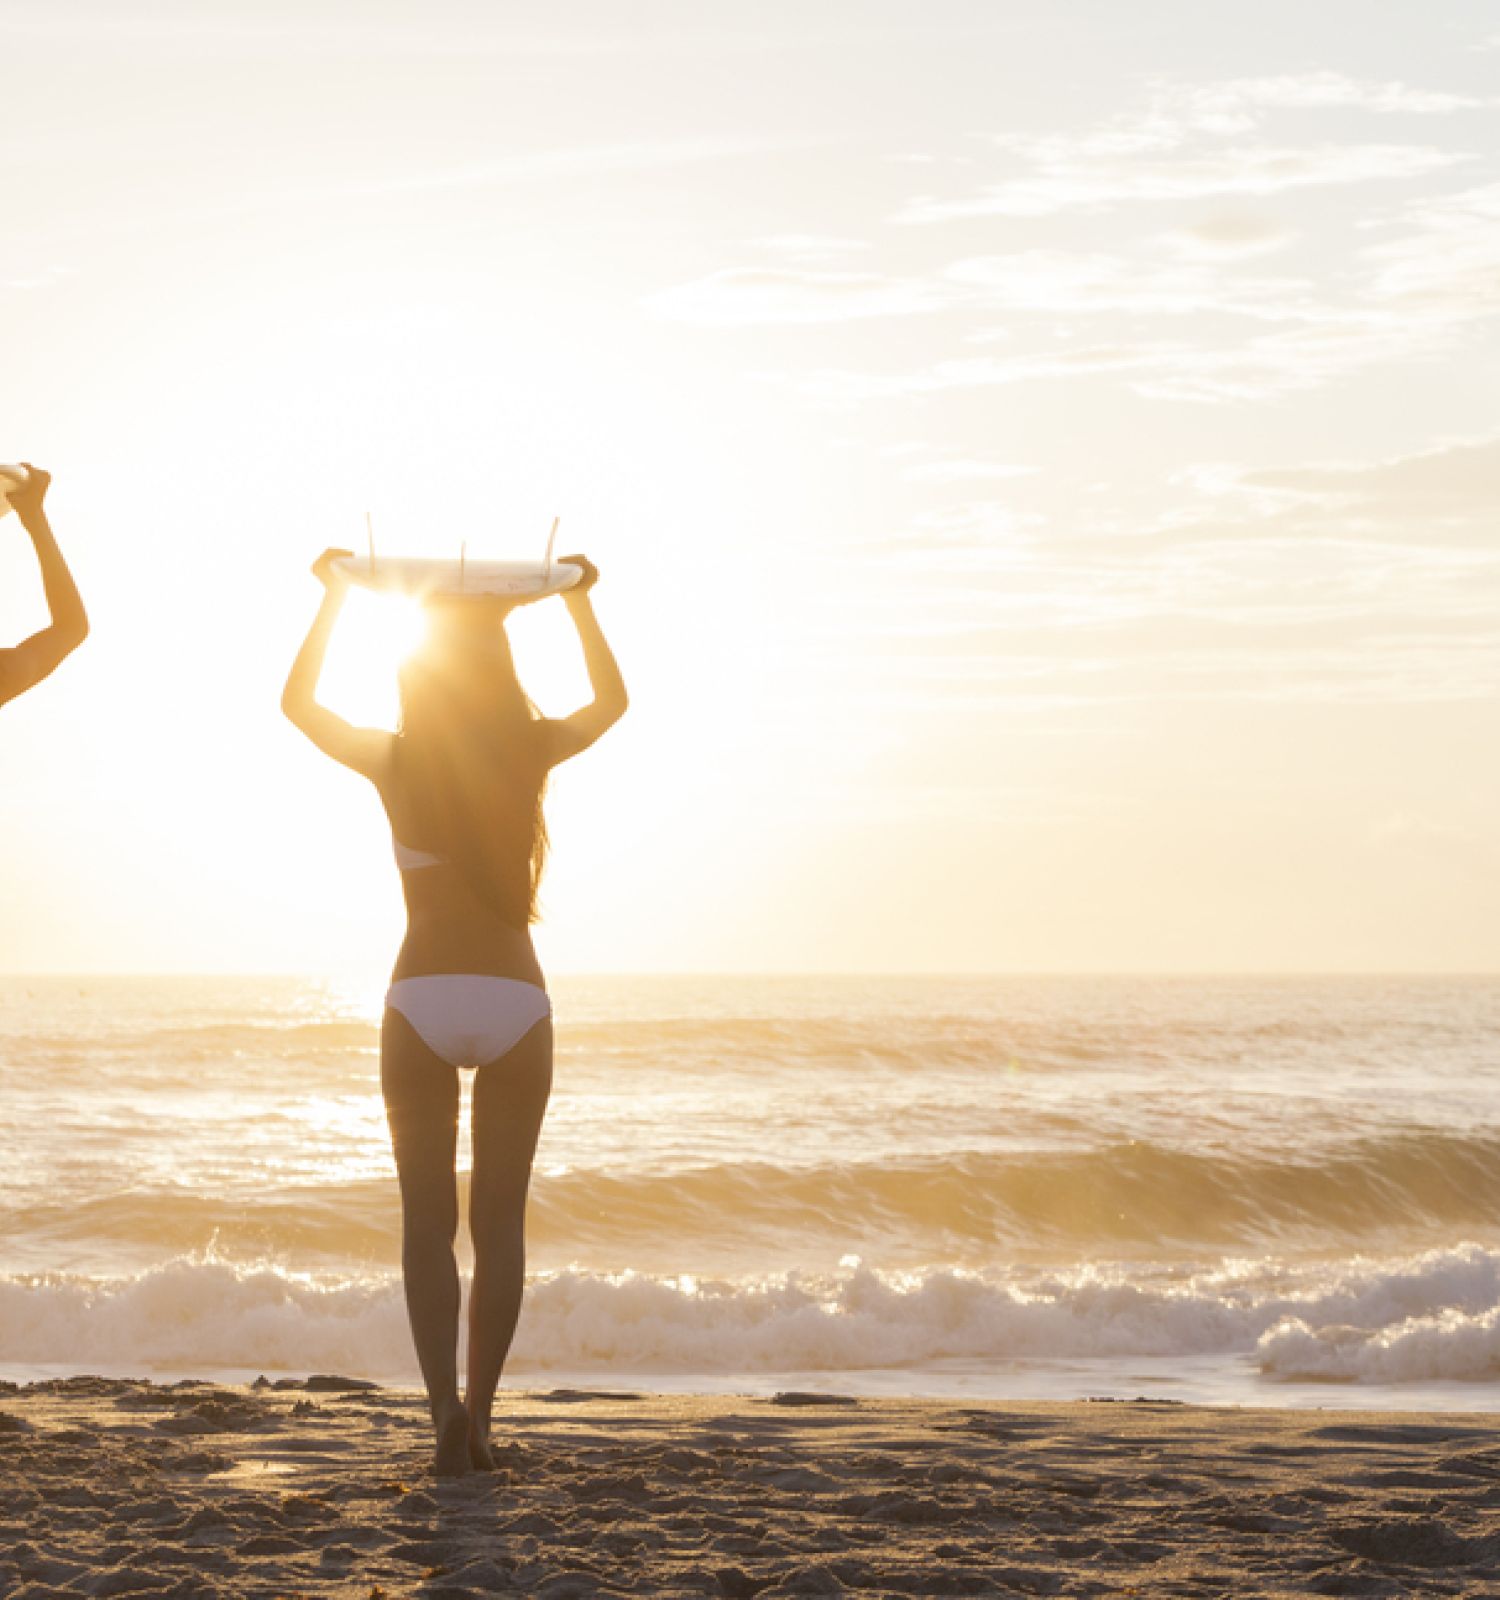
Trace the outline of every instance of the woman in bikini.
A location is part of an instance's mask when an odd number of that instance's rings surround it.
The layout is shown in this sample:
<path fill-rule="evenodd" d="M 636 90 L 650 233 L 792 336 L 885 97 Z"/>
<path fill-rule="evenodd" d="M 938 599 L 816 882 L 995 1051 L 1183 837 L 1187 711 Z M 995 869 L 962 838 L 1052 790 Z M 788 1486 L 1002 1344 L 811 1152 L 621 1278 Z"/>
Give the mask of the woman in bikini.
<path fill-rule="evenodd" d="M 51 529 L 43 504 L 52 478 L 47 472 L 26 462 L 27 479 L 23 485 L 5 488 L 6 499 L 32 541 L 38 562 L 50 618 L 49 625 L 14 647 L 0 650 L 0 705 L 15 698 L 44 680 L 88 635 L 89 627 L 82 600 Z"/>
<path fill-rule="evenodd" d="M 505 603 L 468 597 L 430 604 L 429 638 L 400 670 L 401 732 L 357 728 L 317 703 L 318 679 L 347 588 L 334 562 L 347 551 L 327 551 L 312 568 L 324 587 L 323 603 L 292 666 L 282 701 L 284 712 L 323 752 L 373 781 L 390 818 L 409 922 L 388 990 L 381 1035 L 381 1078 L 402 1196 L 404 1285 L 411 1327 L 436 1429 L 435 1471 L 444 1476 L 493 1466 L 488 1445 L 493 1400 L 518 1318 L 524 1286 L 524 1215 L 532 1161 L 551 1086 L 553 1045 L 550 1002 L 529 931 L 546 850 L 542 798 L 549 770 L 592 745 L 627 709 L 627 692 L 589 597 L 598 573 L 582 556 L 566 558 L 583 568 L 584 579 L 564 596 L 581 641 L 594 699 L 567 719 L 542 719 L 520 687 L 504 627 Z M 460 1282 L 454 1252 L 458 1208 L 455 1169 L 460 1067 L 475 1067 L 469 1219 L 475 1260 L 469 1307 L 466 1387 L 460 1399 L 457 1371 Z"/>

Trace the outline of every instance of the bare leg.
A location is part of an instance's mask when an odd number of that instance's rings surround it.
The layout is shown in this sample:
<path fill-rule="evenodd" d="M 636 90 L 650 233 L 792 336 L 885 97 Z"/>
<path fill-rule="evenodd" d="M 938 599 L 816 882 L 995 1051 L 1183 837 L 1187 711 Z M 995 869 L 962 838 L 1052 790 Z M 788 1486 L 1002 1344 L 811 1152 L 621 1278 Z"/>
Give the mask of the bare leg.
<path fill-rule="evenodd" d="M 382 1028 L 381 1079 L 401 1191 L 403 1232 L 402 1258 L 405 1295 L 415 1347 L 428 1395 L 437 1437 L 434 1468 L 440 1476 L 458 1475 L 467 1469 L 469 1423 L 457 1387 L 457 1351 L 460 1286 L 454 1248 L 458 1212 L 455 1161 L 459 1101 L 458 1071 L 431 1052 L 401 1013 L 387 1008 Z"/>
<path fill-rule="evenodd" d="M 551 1089 L 553 1046 L 552 1022 L 548 1018 L 531 1029 L 503 1058 L 478 1068 L 472 1106 L 473 1167 L 470 1197 L 470 1226 L 476 1260 L 470 1298 L 466 1404 L 470 1421 L 472 1463 L 479 1468 L 491 1466 L 488 1447 L 493 1400 L 518 1320 L 524 1288 L 525 1258 L 525 1212 L 533 1157 Z"/>

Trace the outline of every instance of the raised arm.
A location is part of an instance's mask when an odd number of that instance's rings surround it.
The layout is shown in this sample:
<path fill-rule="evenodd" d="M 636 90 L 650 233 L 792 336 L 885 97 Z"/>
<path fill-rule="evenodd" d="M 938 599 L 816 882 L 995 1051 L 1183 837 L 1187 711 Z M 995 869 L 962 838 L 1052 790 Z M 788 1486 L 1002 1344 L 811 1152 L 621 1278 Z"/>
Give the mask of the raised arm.
<path fill-rule="evenodd" d="M 44 500 L 52 479 L 48 473 L 25 462 L 28 478 L 24 486 L 6 495 L 32 541 L 37 556 L 51 623 L 14 648 L 0 651 L 0 705 L 40 683 L 87 637 L 89 626 L 83 603 L 45 514 Z"/>
<path fill-rule="evenodd" d="M 384 775 L 393 736 L 381 730 L 357 727 L 319 704 L 316 695 L 328 645 L 347 593 L 347 581 L 333 565 L 337 558 L 351 554 L 347 550 L 329 549 L 316 562 L 311 571 L 325 586 L 320 608 L 292 664 L 280 703 L 285 714 L 323 753 L 378 783 Z"/>
<path fill-rule="evenodd" d="M 628 697 L 620 670 L 593 610 L 591 592 L 598 580 L 598 570 L 584 556 L 574 555 L 562 559 L 583 568 L 584 576 L 575 587 L 565 592 L 563 597 L 579 635 L 594 700 L 568 717 L 549 724 L 552 739 L 551 760 L 554 765 L 585 750 L 620 719 L 628 708 Z"/>

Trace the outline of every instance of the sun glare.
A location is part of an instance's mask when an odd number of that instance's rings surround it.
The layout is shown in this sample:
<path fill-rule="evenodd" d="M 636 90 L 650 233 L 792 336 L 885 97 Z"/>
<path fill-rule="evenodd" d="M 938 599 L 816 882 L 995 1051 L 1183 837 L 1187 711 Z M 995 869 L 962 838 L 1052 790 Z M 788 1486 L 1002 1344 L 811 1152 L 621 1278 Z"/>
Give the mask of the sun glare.
<path fill-rule="evenodd" d="M 399 719 L 397 672 L 403 660 L 419 646 L 426 634 L 426 620 L 420 604 L 404 596 L 378 595 L 352 590 L 332 641 L 321 685 L 321 696 L 331 708 L 359 725 L 395 729 Z"/>
<path fill-rule="evenodd" d="M 320 697 L 333 709 L 361 726 L 396 728 L 399 717 L 397 674 L 402 662 L 425 640 L 428 622 L 422 605 L 413 598 L 351 590 L 332 641 L 320 686 Z M 559 607 L 520 607 L 506 622 L 522 683 L 548 716 L 565 714 L 588 698 L 589 690 L 577 642 Z"/>
<path fill-rule="evenodd" d="M 591 693 L 576 637 L 559 601 L 518 608 L 506 623 L 520 682 L 546 716 L 564 716 L 585 702 Z"/>

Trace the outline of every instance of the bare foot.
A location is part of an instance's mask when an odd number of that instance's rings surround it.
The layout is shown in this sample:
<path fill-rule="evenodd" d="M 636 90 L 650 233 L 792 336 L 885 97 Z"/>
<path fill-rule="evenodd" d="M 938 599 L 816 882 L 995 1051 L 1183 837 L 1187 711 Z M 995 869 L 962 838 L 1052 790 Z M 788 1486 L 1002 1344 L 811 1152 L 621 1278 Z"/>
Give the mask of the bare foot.
<path fill-rule="evenodd" d="M 491 1472 L 496 1471 L 496 1464 L 490 1449 L 488 1438 L 480 1434 L 477 1425 L 471 1421 L 468 1434 L 469 1465 L 476 1471 Z"/>
<path fill-rule="evenodd" d="M 437 1440 L 433 1466 L 435 1475 L 441 1478 L 457 1477 L 469 1470 L 470 1462 L 469 1438 L 470 1424 L 468 1413 L 461 1404 L 456 1404 L 454 1409 L 437 1425 Z"/>

